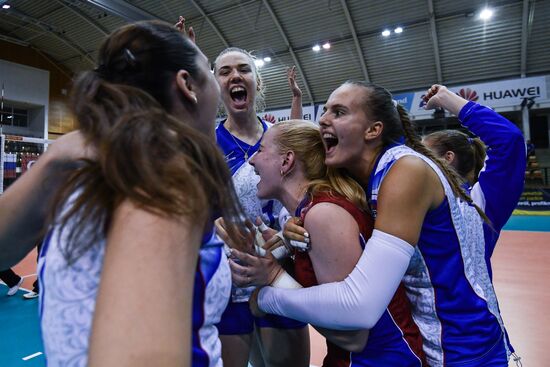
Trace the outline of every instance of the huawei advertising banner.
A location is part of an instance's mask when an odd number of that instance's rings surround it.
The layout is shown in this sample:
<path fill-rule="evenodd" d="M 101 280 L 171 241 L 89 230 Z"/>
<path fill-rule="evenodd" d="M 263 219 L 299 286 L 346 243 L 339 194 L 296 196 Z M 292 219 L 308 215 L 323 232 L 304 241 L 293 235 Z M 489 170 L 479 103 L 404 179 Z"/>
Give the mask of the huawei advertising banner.
<path fill-rule="evenodd" d="M 270 114 L 274 116 L 277 122 L 285 121 L 290 119 L 290 115 L 291 109 L 289 108 L 287 109 L 272 110 L 258 113 L 258 117 L 264 119 L 264 115 Z M 314 119 L 315 117 L 315 106 L 302 106 L 302 119 L 314 122 L 318 121 Z M 226 119 L 226 116 L 216 117 L 216 126 Z"/>
<path fill-rule="evenodd" d="M 416 94 L 411 92 L 411 93 L 392 94 L 394 100 L 406 109 L 407 111 L 411 111 L 411 109 L 415 95 Z"/>
<path fill-rule="evenodd" d="M 537 102 L 548 100 L 546 85 L 546 77 L 536 77 L 516 79 L 486 83 L 449 87 L 449 89 L 464 98 L 492 108 L 509 108 L 513 110 L 521 105 L 523 99 L 530 98 Z M 431 118 L 433 111 L 428 111 L 423 108 L 425 104 L 423 100 L 426 91 L 422 91 L 413 93 L 412 101 L 409 102 L 410 93 L 398 94 L 394 95 L 394 99 L 401 103 L 415 118 Z M 399 101 L 403 98 L 406 103 Z"/>
<path fill-rule="evenodd" d="M 277 122 L 285 121 L 290 119 L 290 115 L 291 109 L 283 109 L 279 110 L 275 110 L 267 111 L 264 113 L 259 113 L 262 117 L 266 114 L 270 114 L 275 116 Z M 315 106 L 303 106 L 302 109 L 303 117 L 302 115 L 302 120 L 315 121 Z"/>
<path fill-rule="evenodd" d="M 546 85 L 546 76 L 541 76 L 500 81 L 451 87 L 448 88 L 466 99 L 493 108 L 509 108 L 510 111 L 518 109 L 524 98 L 533 99 L 535 103 L 544 102 L 548 102 L 548 97 Z M 425 90 L 416 92 L 398 93 L 392 94 L 393 99 L 403 106 L 410 114 L 416 118 L 431 118 L 433 111 L 429 111 L 424 109 L 425 102 L 422 100 L 428 87 Z M 318 122 L 323 112 L 324 104 L 319 104 L 314 107 L 310 106 L 303 107 L 304 119 Z M 288 120 L 290 116 L 290 109 L 276 110 L 266 112 L 275 115 L 278 121 Z"/>
<path fill-rule="evenodd" d="M 413 101 L 415 94 L 414 92 L 409 92 L 411 93 L 406 93 L 392 94 L 393 99 L 403 106 L 407 111 L 410 111 L 413 103 Z M 323 113 L 324 104 L 318 104 L 320 105 L 316 105 L 316 115 L 315 120 L 318 124 L 320 118 Z"/>

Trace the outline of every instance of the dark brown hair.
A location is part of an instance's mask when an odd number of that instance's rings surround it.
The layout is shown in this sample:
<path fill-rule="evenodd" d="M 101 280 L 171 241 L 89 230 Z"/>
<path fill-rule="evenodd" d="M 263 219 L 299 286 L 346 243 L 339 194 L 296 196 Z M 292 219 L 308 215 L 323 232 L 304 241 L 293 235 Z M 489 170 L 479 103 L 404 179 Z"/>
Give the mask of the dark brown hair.
<path fill-rule="evenodd" d="M 391 93 L 384 88 L 373 83 L 369 83 L 360 81 L 349 81 L 344 84 L 349 84 L 362 87 L 365 89 L 364 109 L 367 116 L 371 121 L 379 121 L 383 123 L 382 139 L 382 143 L 384 147 L 394 143 L 400 143 L 405 137 L 405 144 L 417 152 L 425 156 L 434 162 L 441 170 L 448 180 L 455 195 L 471 205 L 473 205 L 486 223 L 490 224 L 490 221 L 483 211 L 476 205 L 461 185 L 462 180 L 458 173 L 453 169 L 443 160 L 435 156 L 433 152 L 422 143 L 421 139 L 408 115 L 407 111 L 400 104 L 394 104 Z"/>
<path fill-rule="evenodd" d="M 96 70 L 84 72 L 75 81 L 71 94 L 72 107 L 83 136 L 97 151 L 97 158 L 83 161 L 59 193 L 53 213 L 63 227 L 71 221 L 65 256 L 70 264 L 107 233 L 114 210 L 123 200 L 130 200 L 137 206 L 160 215 L 171 217 L 185 217 L 202 230 L 214 214 L 233 220 L 240 217 L 241 210 L 232 185 L 231 176 L 223 157 L 214 142 L 204 134 L 193 129 L 187 123 L 169 114 L 172 104 L 171 86 L 178 70 L 185 69 L 197 80 L 202 80 L 195 62 L 199 51 L 188 39 L 169 24 L 152 21 L 132 24 L 120 28 L 108 37 L 99 50 L 99 65 Z M 61 212 L 62 208 L 68 200 L 72 200 L 68 210 Z"/>
<path fill-rule="evenodd" d="M 473 172 L 473 182 L 469 182 L 472 186 L 477 181 L 479 174 L 484 165 L 486 150 L 485 146 L 479 138 L 472 138 L 460 131 L 456 130 L 440 130 L 432 133 L 424 137 L 424 141 L 429 143 L 431 149 L 435 151 L 436 155 L 442 158 L 446 152 L 451 151 L 455 153 L 455 157 L 452 165 L 463 179 L 467 181 L 470 173 Z"/>

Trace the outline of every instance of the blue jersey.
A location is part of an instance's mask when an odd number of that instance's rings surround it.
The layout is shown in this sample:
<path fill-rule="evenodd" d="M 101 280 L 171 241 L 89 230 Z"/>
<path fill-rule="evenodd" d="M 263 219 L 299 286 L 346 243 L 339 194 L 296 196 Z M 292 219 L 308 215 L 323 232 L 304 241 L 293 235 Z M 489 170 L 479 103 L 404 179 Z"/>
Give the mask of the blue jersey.
<path fill-rule="evenodd" d="M 106 241 L 104 237 L 69 266 L 63 256 L 67 235 L 71 222 L 62 232 L 57 226 L 51 229 L 44 242 L 39 259 L 38 268 L 40 292 L 39 312 L 46 359 L 50 366 L 77 366 L 85 367 L 87 363 L 89 341 L 98 287 L 100 282 Z M 204 367 L 222 367 L 221 346 L 215 325 L 219 320 L 230 296 L 231 280 L 230 271 L 222 243 L 215 235 L 213 229 L 204 236 L 198 260 L 194 286 L 192 332 L 192 352 L 193 366 Z M 84 230 L 82 236 L 91 232 Z"/>
<path fill-rule="evenodd" d="M 224 153 L 226 161 L 231 171 L 236 194 L 247 217 L 254 223 L 258 216 L 271 227 L 276 227 L 279 223 L 279 214 L 283 208 L 279 201 L 273 200 L 262 200 L 257 197 L 257 185 L 260 177 L 255 173 L 254 168 L 248 163 L 248 159 L 257 152 L 260 146 L 261 139 L 254 145 L 250 145 L 233 136 L 225 127 L 226 120 L 222 120 L 216 129 L 217 143 Z M 222 317 L 221 322 L 217 325 L 222 335 L 239 335 L 252 333 L 255 321 L 259 327 L 269 327 L 281 329 L 292 329 L 303 328 L 306 324 L 282 317 L 272 315 L 262 318 L 254 319 L 247 305 L 243 306 L 242 302 L 247 302 L 255 286 L 244 288 L 232 287 L 231 301 Z M 271 125 L 260 119 L 264 133 Z"/>
<path fill-rule="evenodd" d="M 403 280 L 411 303 L 414 320 L 420 328 L 424 342 L 424 349 L 430 366 L 440 366 L 457 364 L 461 366 L 496 365 L 506 365 L 509 354 L 503 323 L 499 311 L 496 297 L 485 260 L 485 243 L 482 219 L 474 208 L 456 198 L 449 183 L 438 167 L 432 161 L 404 145 L 398 145 L 387 149 L 380 157 L 371 175 L 368 197 L 374 213 L 376 213 L 377 194 L 384 178 L 397 160 L 403 157 L 412 155 L 421 158 L 437 173 L 445 191 L 446 199 L 435 209 L 428 212 L 424 220 L 416 249 Z"/>
<path fill-rule="evenodd" d="M 490 258 L 493 252 L 501 230 L 508 220 L 516 206 L 523 191 L 526 165 L 526 148 L 524 139 L 520 130 L 512 123 L 491 109 L 469 101 L 461 110 L 458 117 L 462 124 L 479 137 L 487 146 L 487 154 L 485 164 L 479 175 L 478 180 L 470 190 L 471 196 L 474 201 L 484 212 L 491 221 L 491 225 L 484 224 L 485 248 L 485 257 L 491 274 Z"/>
<path fill-rule="evenodd" d="M 261 216 L 265 223 L 272 227 L 278 224 L 278 215 L 283 206 L 279 202 L 272 200 L 262 200 L 257 197 L 257 185 L 259 181 L 259 176 L 254 172 L 254 168 L 249 163 L 245 156 L 249 158 L 257 152 L 260 146 L 261 139 L 254 145 L 250 145 L 231 135 L 224 125 L 226 120 L 220 123 L 216 129 L 216 133 L 217 143 L 224 153 L 226 161 L 231 171 L 234 185 L 237 195 L 245 213 L 250 220 L 254 223 L 257 216 Z M 263 121 L 261 121 L 264 133 L 270 125 Z"/>
<path fill-rule="evenodd" d="M 221 345 L 218 335 L 218 331 L 215 325 L 220 321 L 221 316 L 229 301 L 231 289 L 231 275 L 229 265 L 223 247 L 223 243 L 215 234 L 214 227 L 204 238 L 202 247 L 199 252 L 199 259 L 195 279 L 193 305 L 193 339 L 192 366 L 197 367 L 219 367 L 223 365 L 221 359 Z"/>

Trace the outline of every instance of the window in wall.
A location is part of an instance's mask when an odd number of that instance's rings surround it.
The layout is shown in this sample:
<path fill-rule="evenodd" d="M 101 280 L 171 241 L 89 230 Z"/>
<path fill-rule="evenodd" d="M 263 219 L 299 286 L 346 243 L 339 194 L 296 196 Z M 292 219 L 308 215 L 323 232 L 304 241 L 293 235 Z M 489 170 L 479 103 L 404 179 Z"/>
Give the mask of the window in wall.
<path fill-rule="evenodd" d="M 4 105 L 3 111 L 0 111 L 0 119 L 3 125 L 15 126 L 20 127 L 28 127 L 28 110 L 16 108 L 9 106 Z"/>

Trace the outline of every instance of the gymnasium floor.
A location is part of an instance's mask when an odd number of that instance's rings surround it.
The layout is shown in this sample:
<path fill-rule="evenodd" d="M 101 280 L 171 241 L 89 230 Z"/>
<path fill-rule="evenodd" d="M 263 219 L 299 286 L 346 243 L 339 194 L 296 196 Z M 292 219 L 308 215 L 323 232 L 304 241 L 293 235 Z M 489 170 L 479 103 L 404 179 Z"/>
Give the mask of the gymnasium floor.
<path fill-rule="evenodd" d="M 513 216 L 502 233 L 493 257 L 494 284 L 500 303 L 501 311 L 512 342 L 525 367 L 543 367 L 550 366 L 550 353 L 548 353 L 548 340 L 550 340 L 550 296 L 547 292 L 550 277 L 550 216 Z M 22 295 L 26 292 L 22 289 L 13 297 L 4 296 L 8 288 L 0 283 L 0 367 L 42 367 L 46 365 L 41 344 L 37 310 L 38 300 L 23 300 Z M 31 289 L 35 277 L 36 255 L 34 251 L 13 269 L 21 276 L 27 275 L 22 288 Z M 312 350 L 311 365 L 320 367 L 325 351 L 324 340 L 312 329 Z M 510 366 L 515 366 L 515 362 L 510 362 Z"/>

